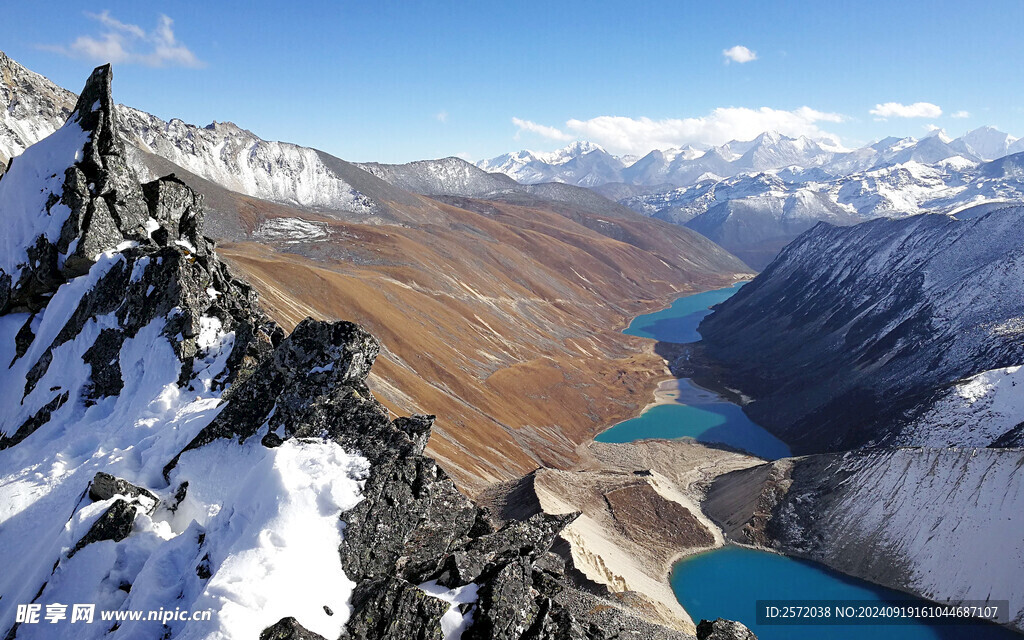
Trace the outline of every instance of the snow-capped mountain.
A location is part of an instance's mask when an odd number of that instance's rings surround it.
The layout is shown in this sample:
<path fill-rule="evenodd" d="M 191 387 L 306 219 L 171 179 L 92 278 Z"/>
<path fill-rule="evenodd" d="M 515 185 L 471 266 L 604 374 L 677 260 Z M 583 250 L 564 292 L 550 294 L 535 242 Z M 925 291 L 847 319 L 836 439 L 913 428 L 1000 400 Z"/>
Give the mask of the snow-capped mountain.
<path fill-rule="evenodd" d="M 981 165 L 956 156 L 928 164 L 912 160 L 837 176 L 829 175 L 824 168 L 746 174 L 723 180 L 704 180 L 691 186 L 625 198 L 620 201 L 635 211 L 687 226 L 699 231 L 757 268 L 764 268 L 783 246 L 819 220 L 835 224 L 852 224 L 880 217 L 902 217 L 924 213 L 954 213 L 986 203 L 1003 204 L 1024 201 L 1024 177 L 1019 170 L 1022 159 L 1015 154 Z M 900 148 L 898 143 L 889 143 L 887 149 Z M 798 212 L 800 225 L 792 226 Z M 902 150 L 918 149 L 917 144 Z"/>
<path fill-rule="evenodd" d="M 995 396 L 1004 388 L 999 370 L 1024 364 L 1024 347 L 1019 339 L 1024 327 L 1024 246 L 1024 206 L 1017 205 L 962 220 L 947 216 L 923 215 L 901 219 L 879 219 L 849 227 L 837 227 L 821 223 L 792 242 L 762 274 L 721 305 L 700 326 L 708 356 L 727 365 L 726 383 L 755 400 L 745 407 L 751 418 L 783 438 L 796 453 L 846 450 L 867 445 L 915 446 L 938 443 L 983 448 L 1003 439 L 1018 438 L 1011 433 L 1024 416 L 1004 416 L 980 429 L 973 425 L 998 407 L 1012 406 Z M 950 431 L 941 433 L 904 428 L 927 414 L 932 425 L 949 424 Z M 974 421 L 964 419 L 958 408 L 976 412 Z M 987 380 L 970 379 L 984 373 Z"/>
<path fill-rule="evenodd" d="M 502 155 L 491 159 L 478 162 L 476 166 L 488 172 L 504 174 L 523 184 L 534 184 L 548 182 L 561 182 L 581 186 L 595 186 L 606 183 L 622 181 L 620 172 L 625 165 L 622 159 L 608 153 L 600 146 L 590 142 L 578 141 L 552 152 L 539 153 L 526 150 Z"/>
<path fill-rule="evenodd" d="M 952 147 L 968 155 L 973 155 L 984 160 L 993 160 L 1015 152 L 1024 151 L 1024 145 L 1014 144 L 1019 142 L 1016 138 L 992 127 L 984 126 L 969 132 L 951 143 Z"/>
<path fill-rule="evenodd" d="M 214 123 L 205 127 L 194 126 L 177 119 L 167 122 L 139 110 L 119 105 L 118 127 L 134 147 L 163 158 L 229 190 L 258 198 L 323 210 L 350 212 L 367 217 L 382 213 L 380 202 L 365 192 L 373 191 L 373 185 L 359 184 L 366 176 L 346 162 L 317 150 L 287 143 L 266 141 L 231 123 Z M 3 74 L 0 88 L 0 165 L 24 150 L 27 146 L 50 134 L 62 125 L 75 101 L 74 94 L 57 86 L 45 78 L 27 70 L 0 52 L 0 70 Z M 145 168 L 146 160 L 134 155 L 128 159 L 145 175 L 152 177 Z"/>
<path fill-rule="evenodd" d="M 991 127 L 982 127 L 953 140 L 938 130 L 922 138 L 887 138 L 859 149 L 846 150 L 825 142 L 803 137 L 794 138 L 768 131 L 749 141 L 732 141 L 720 146 L 700 149 L 692 146 L 652 151 L 637 159 L 613 156 L 593 143 L 577 142 L 549 154 L 521 151 L 478 162 L 477 166 L 489 172 L 503 173 L 524 184 L 554 181 L 593 187 L 620 181 L 629 185 L 650 187 L 662 185 L 689 186 L 710 177 L 723 179 L 754 172 L 788 170 L 792 172 L 816 168 L 833 177 L 910 162 L 932 165 L 941 162 L 960 165 L 983 162 L 1024 150 L 1024 142 Z M 600 170 L 582 171 L 579 167 L 588 156 L 590 165 L 600 165 Z"/>
<path fill-rule="evenodd" d="M 164 158 L 200 176 L 231 190 L 258 198 L 320 209 L 348 211 L 369 214 L 373 212 L 374 202 L 347 182 L 343 176 L 326 162 L 319 151 L 287 143 L 266 141 L 231 123 L 216 123 L 200 128 L 177 119 L 166 122 L 142 111 L 122 106 L 119 115 L 119 122 L 125 136 L 143 150 Z"/>
<path fill-rule="evenodd" d="M 7 638 L 364 638 L 463 637 L 521 639 L 527 629 L 543 630 L 545 639 L 600 638 L 634 631 L 642 637 L 681 639 L 684 635 L 634 617 L 617 601 L 575 588 L 567 575 L 572 561 L 550 552 L 557 534 L 577 516 L 536 516 L 496 528 L 424 452 L 434 416 L 391 417 L 366 387 L 367 376 L 381 347 L 374 337 L 352 322 L 301 321 L 289 336 L 264 315 L 249 284 L 233 277 L 204 235 L 201 197 L 174 175 L 142 184 L 129 159 L 110 93 L 111 72 L 108 66 L 95 69 L 65 125 L 16 157 L 0 181 L 0 222 L 6 231 L 0 253 L 0 536 L 5 571 L 0 574 L 0 632 Z M 90 623 L 74 622 L 74 603 L 87 603 Z"/>

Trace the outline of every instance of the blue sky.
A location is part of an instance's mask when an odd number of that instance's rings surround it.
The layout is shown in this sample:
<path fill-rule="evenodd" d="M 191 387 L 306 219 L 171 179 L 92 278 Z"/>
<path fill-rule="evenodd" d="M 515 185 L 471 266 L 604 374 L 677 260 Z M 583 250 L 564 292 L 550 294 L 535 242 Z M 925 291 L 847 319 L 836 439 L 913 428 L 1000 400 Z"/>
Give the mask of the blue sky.
<path fill-rule="evenodd" d="M 0 50 L 69 89 L 78 90 L 93 65 L 114 58 L 116 99 L 164 118 L 177 117 L 196 124 L 230 120 L 264 137 L 314 146 L 353 161 L 399 162 L 452 155 L 478 159 L 522 148 L 549 151 L 574 138 L 594 140 L 619 153 L 642 152 L 650 147 L 751 137 L 764 128 L 836 138 L 850 148 L 889 135 L 925 135 L 929 126 L 943 127 L 953 136 L 986 123 L 1024 137 L 1024 67 L 1019 60 L 1024 4 L 1018 0 L 972 4 L 961 2 L 642 2 L 349 2 L 311 1 L 294 10 L 278 2 L 110 2 L 83 9 L 80 2 L 5 3 L 0 29 Z"/>

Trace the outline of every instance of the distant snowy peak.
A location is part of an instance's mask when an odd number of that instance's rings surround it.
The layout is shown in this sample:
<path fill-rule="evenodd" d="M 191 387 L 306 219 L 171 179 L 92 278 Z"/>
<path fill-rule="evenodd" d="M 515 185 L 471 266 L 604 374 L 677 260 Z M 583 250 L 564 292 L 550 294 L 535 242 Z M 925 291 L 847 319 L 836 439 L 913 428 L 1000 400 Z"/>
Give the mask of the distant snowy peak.
<path fill-rule="evenodd" d="M 552 152 L 535 154 L 535 158 L 546 163 L 556 165 L 564 164 L 575 158 L 596 151 L 607 153 L 605 149 L 599 145 L 588 141 L 576 141 L 562 148 Z"/>
<path fill-rule="evenodd" d="M 994 160 L 1014 152 L 1013 148 L 1018 139 L 1008 134 L 988 126 L 984 126 L 969 132 L 956 140 L 952 141 L 954 148 L 985 160 Z M 1020 150 L 1024 150 L 1023 146 Z"/>
<path fill-rule="evenodd" d="M 621 170 L 627 165 L 622 159 L 607 153 L 601 145 L 584 141 L 576 141 L 553 152 L 545 153 L 522 151 L 478 162 L 476 166 L 490 173 L 503 173 L 521 184 L 538 184 L 542 182 L 563 182 L 580 186 L 591 186 L 622 181 Z"/>
<path fill-rule="evenodd" d="M 399 165 L 375 163 L 363 163 L 355 165 L 380 179 L 404 190 L 425 195 L 453 195 L 471 197 L 476 197 L 502 190 L 521 186 L 503 174 L 489 173 L 455 156 L 434 160 L 425 160 Z"/>
<path fill-rule="evenodd" d="M 818 168 L 832 177 L 910 162 L 961 168 L 1024 151 L 1024 141 L 991 127 L 981 127 L 955 139 L 938 129 L 921 139 L 889 137 L 858 149 L 847 149 L 834 140 L 787 136 L 774 131 L 766 131 L 751 140 L 741 141 L 736 140 L 714 147 L 687 146 L 653 150 L 640 156 L 614 156 L 594 143 L 577 141 L 562 149 L 547 153 L 524 151 L 506 154 L 476 163 L 478 167 L 490 172 L 503 173 L 524 184 L 552 181 L 591 187 L 620 181 L 624 184 L 649 187 L 665 185 L 690 186 L 709 174 L 730 178 L 744 173 L 788 169 L 791 173 Z M 581 171 L 577 168 L 585 157 L 589 170 Z"/>
<path fill-rule="evenodd" d="M 487 172 L 504 174 L 523 184 L 534 184 L 551 181 L 576 183 L 576 180 L 566 180 L 560 176 L 560 168 L 574 160 L 595 152 L 602 156 L 606 156 L 614 164 L 622 165 L 621 161 L 607 153 L 604 148 L 597 144 L 585 141 L 576 141 L 562 148 L 551 152 L 537 152 L 526 150 L 503 154 L 488 160 L 478 161 L 475 165 Z"/>

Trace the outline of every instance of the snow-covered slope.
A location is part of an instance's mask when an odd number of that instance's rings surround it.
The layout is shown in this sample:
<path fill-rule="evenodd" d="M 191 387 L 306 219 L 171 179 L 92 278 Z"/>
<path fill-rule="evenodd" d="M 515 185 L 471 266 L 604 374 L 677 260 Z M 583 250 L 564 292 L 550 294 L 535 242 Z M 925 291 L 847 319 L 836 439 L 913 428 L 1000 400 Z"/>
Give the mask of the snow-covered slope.
<path fill-rule="evenodd" d="M 317 150 L 287 143 L 266 141 L 231 123 L 216 123 L 200 128 L 175 119 L 168 122 L 129 107 L 120 107 L 119 122 L 125 137 L 144 150 L 162 157 L 198 175 L 233 191 L 263 199 L 322 209 L 347 211 L 370 214 L 373 210 L 374 202 L 356 189 L 325 163 Z"/>
<path fill-rule="evenodd" d="M 0 181 L 0 222 L 23 229 L 2 246 L 4 275 L 14 275 L 0 305 L 0 345 L 3 363 L 0 407 L 0 545 L 6 570 L 0 578 L 0 622 L 19 638 L 85 638 L 106 636 L 113 626 L 121 637 L 252 637 L 284 616 L 299 615 L 312 630 L 334 637 L 341 633 L 353 584 L 345 575 L 336 550 L 342 539 L 336 514 L 356 506 L 369 463 L 333 442 L 289 440 L 276 449 L 221 442 L 179 455 L 219 415 L 224 388 L 240 383 L 246 373 L 243 359 L 270 350 L 281 334 L 252 305 L 249 287 L 232 279 L 204 239 L 196 199 L 173 178 L 126 190 L 131 176 L 111 122 L 108 67 L 94 72 L 68 124 L 18 157 Z M 16 624 L 16 607 L 33 603 L 83 603 L 95 606 L 96 624 Z M 105 612 L 175 608 L 218 613 L 187 624 L 180 620 L 100 620 Z M 294 566 L 321 566 L 325 592 L 294 570 Z M 35 248 L 44 259 L 27 259 L 16 243 Z M 337 618 L 324 615 L 319 599 L 342 612 Z M 68 205 L 58 212 L 49 193 L 60 194 Z M 44 184 L 43 201 L 16 196 L 36 192 Z"/>
<path fill-rule="evenodd" d="M 700 328 L 708 355 L 727 365 L 725 383 L 755 399 L 745 408 L 754 420 L 772 430 L 798 452 L 832 451 L 895 442 L 915 445 L 935 442 L 935 432 L 921 435 L 901 430 L 901 424 L 937 402 L 946 386 L 987 371 L 1024 364 L 1024 345 L 1019 341 L 1024 320 L 1024 245 L 1024 208 L 1018 205 L 964 220 L 938 215 L 922 215 L 898 220 L 880 219 L 845 228 L 820 224 L 791 243 L 768 268 L 704 320 Z M 997 438 L 994 424 L 972 431 L 968 421 L 941 437 L 946 444 L 985 446 Z M 984 403 L 977 402 L 978 420 L 985 419 Z M 1013 417 L 1000 418 L 1010 428 Z"/>
<path fill-rule="evenodd" d="M 911 421 L 907 422 L 895 439 L 896 443 L 913 443 L 923 446 L 937 447 L 954 445 L 1016 447 L 1024 446 L 1024 371 L 1017 365 L 982 372 L 958 381 L 941 391 L 937 399 Z M 1024 318 L 1020 321 L 1009 323 L 1000 330 L 1024 333 Z"/>
<path fill-rule="evenodd" d="M 784 460 L 718 477 L 703 506 L 712 518 L 725 525 L 737 541 L 758 543 L 788 554 L 809 558 L 850 574 L 941 602 L 988 601 L 1010 600 L 1010 621 L 1019 630 L 1024 629 L 1024 546 L 1019 533 L 1024 525 L 1024 450 L 948 448 L 859 452 Z M 753 511 L 736 506 L 757 504 Z"/>
<path fill-rule="evenodd" d="M 74 94 L 51 83 L 41 76 L 26 69 L 9 58 L 0 50 L 0 173 L 4 170 L 10 158 L 20 153 L 26 148 L 44 138 L 64 124 L 75 102 Z"/>

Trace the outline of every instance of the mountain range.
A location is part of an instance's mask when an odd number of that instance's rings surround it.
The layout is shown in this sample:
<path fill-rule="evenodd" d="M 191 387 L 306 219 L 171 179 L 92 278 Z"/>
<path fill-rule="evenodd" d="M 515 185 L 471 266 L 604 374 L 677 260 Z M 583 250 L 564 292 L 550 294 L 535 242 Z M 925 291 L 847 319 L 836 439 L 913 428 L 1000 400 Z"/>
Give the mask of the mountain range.
<path fill-rule="evenodd" d="M 834 224 L 851 224 L 878 217 L 899 217 L 923 212 L 952 213 L 971 206 L 1016 201 L 1024 191 L 1018 168 L 1024 161 L 1024 141 L 989 127 L 981 127 L 953 140 L 939 130 L 922 139 L 890 137 L 852 152 L 828 147 L 806 138 L 792 138 L 769 132 L 747 142 L 734 141 L 702 152 L 692 147 L 653 151 L 630 165 L 594 145 L 579 143 L 540 157 L 525 151 L 477 163 L 483 169 L 500 171 L 527 183 L 538 177 L 588 186 L 638 212 L 695 229 L 758 269 L 764 268 L 786 244 L 821 220 Z M 581 165 L 588 168 L 587 179 L 579 183 Z M 597 176 L 614 176 L 600 181 Z"/>
<path fill-rule="evenodd" d="M 770 548 L 937 601 L 1008 596 L 1013 627 L 1024 627 L 1019 588 L 1022 485 L 1021 306 L 1024 164 L 1020 141 L 989 127 L 955 138 L 887 139 L 854 151 L 771 133 L 710 149 L 682 148 L 622 159 L 586 142 L 550 154 L 512 153 L 475 166 L 456 157 L 399 164 L 351 163 L 316 149 L 266 140 L 229 122 L 199 127 L 112 103 L 109 67 L 98 67 L 79 96 L 0 55 L 0 212 L 5 230 L 0 246 L 0 544 L 15 569 L 0 577 L 0 622 L 24 602 L 80 598 L 113 608 L 208 607 L 224 614 L 209 625 L 124 624 L 96 634 L 190 637 L 520 638 L 704 637 L 664 580 L 679 550 L 713 549 L 728 540 Z M 641 411 L 664 373 L 667 353 L 673 370 L 742 403 L 748 416 L 783 439 L 799 457 L 769 462 L 735 451 L 668 439 L 613 445 L 592 442 L 594 434 Z M 623 335 L 628 320 L 692 291 L 722 287 L 753 278 L 700 324 L 702 343 L 682 348 Z M 22 624 L 9 637 L 44 637 L 46 629 Z M 743 630 L 710 637 L 750 639 Z"/>
<path fill-rule="evenodd" d="M 747 173 L 797 168 L 804 169 L 819 168 L 822 175 L 838 176 L 912 161 L 924 164 L 932 164 L 945 160 L 949 163 L 979 163 L 1024 151 L 1024 140 L 984 125 L 953 140 L 938 130 L 921 139 L 890 137 L 857 149 L 849 150 L 803 136 L 794 139 L 770 130 L 749 141 L 734 140 L 723 145 L 698 147 L 689 145 L 680 148 L 656 149 L 641 157 L 612 155 L 594 142 L 578 141 L 552 152 L 541 153 L 524 150 L 477 162 L 477 166 L 487 171 L 505 174 L 523 184 L 554 181 L 590 187 L 619 183 L 637 190 L 667 185 L 686 186 L 714 177 L 721 179 Z"/>

